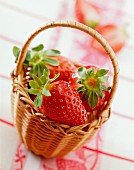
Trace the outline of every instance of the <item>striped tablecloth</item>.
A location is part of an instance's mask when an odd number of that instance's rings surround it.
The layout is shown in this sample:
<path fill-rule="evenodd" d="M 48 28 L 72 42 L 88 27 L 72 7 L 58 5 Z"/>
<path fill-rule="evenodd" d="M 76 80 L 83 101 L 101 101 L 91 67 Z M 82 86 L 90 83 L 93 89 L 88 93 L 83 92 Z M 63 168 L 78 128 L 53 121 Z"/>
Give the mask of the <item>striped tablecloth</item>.
<path fill-rule="evenodd" d="M 120 67 L 120 78 L 119 87 L 114 101 L 112 107 L 112 114 L 109 120 L 93 138 L 91 141 L 80 149 L 74 152 L 73 152 L 62 158 L 50 159 L 46 159 L 39 157 L 28 151 L 24 145 L 20 142 L 13 124 L 12 115 L 10 108 L 10 100 L 11 86 L 10 73 L 15 66 L 12 51 L 12 47 L 15 45 L 21 47 L 31 33 L 45 23 L 56 20 L 76 20 L 74 7 L 75 5 L 75 0 L 67 0 L 69 1 L 61 0 L 29 0 L 31 1 L 23 0 L 0 0 L 0 78 L 0 170 L 123 170 L 134 170 L 134 89 L 134 8 L 133 10 L 134 0 L 94 0 L 90 1 L 97 6 L 101 12 L 101 22 L 106 23 L 110 22 L 115 24 L 120 23 L 128 23 L 128 30 L 129 37 L 125 46 L 117 55 Z M 94 62 L 99 65 L 105 65 L 109 62 L 107 58 L 95 61 L 87 57 L 88 53 L 92 56 L 93 55 L 85 42 L 86 37 L 85 35 L 81 36 L 77 31 L 69 31 L 66 29 L 57 29 L 47 33 L 42 34 L 32 43 L 42 42 L 48 48 L 52 47 L 61 50 L 65 56 L 69 56 L 77 61 L 81 61 L 85 63 Z"/>

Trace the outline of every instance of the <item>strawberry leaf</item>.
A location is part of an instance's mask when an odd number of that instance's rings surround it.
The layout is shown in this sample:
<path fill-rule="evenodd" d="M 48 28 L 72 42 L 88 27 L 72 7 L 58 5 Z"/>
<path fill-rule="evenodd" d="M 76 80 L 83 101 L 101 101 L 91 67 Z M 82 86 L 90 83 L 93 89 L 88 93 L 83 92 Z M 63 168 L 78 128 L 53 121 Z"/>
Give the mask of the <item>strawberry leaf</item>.
<path fill-rule="evenodd" d="M 41 82 L 40 78 L 34 75 L 32 75 L 33 78 L 36 83 L 40 86 L 42 86 L 42 82 Z"/>
<path fill-rule="evenodd" d="M 60 51 L 53 49 L 48 50 L 44 51 L 47 56 L 57 56 L 61 54 L 61 52 Z"/>
<path fill-rule="evenodd" d="M 78 70 L 78 75 L 82 78 L 86 77 L 86 68 L 82 67 L 81 66 Z"/>
<path fill-rule="evenodd" d="M 43 74 L 40 79 L 41 80 L 43 85 L 46 85 L 47 84 L 49 80 L 49 76 L 50 74 L 49 70 L 45 70 L 44 68 Z"/>
<path fill-rule="evenodd" d="M 96 92 L 101 99 L 106 95 L 99 90 L 96 90 Z"/>
<path fill-rule="evenodd" d="M 80 86 L 77 90 L 79 93 L 85 91 L 87 89 L 83 86 Z"/>
<path fill-rule="evenodd" d="M 40 61 L 40 57 L 38 53 L 35 53 L 31 58 L 29 64 L 30 66 L 38 64 Z"/>
<path fill-rule="evenodd" d="M 35 89 L 39 89 L 40 86 L 39 85 L 36 81 L 32 80 L 30 80 L 29 83 L 30 86 Z"/>
<path fill-rule="evenodd" d="M 107 91 L 109 89 L 104 85 L 100 85 L 100 89 L 104 91 Z"/>
<path fill-rule="evenodd" d="M 102 76 L 104 77 L 100 77 L 98 78 L 101 83 L 106 83 L 108 80 L 109 76 Z"/>
<path fill-rule="evenodd" d="M 57 79 L 60 75 L 60 73 L 56 74 L 52 79 L 51 77 L 50 82 L 52 82 Z"/>
<path fill-rule="evenodd" d="M 27 91 L 31 94 L 36 95 L 40 93 L 41 92 L 37 89 L 27 89 Z"/>
<path fill-rule="evenodd" d="M 94 76 L 94 68 L 89 68 L 87 71 L 86 75 L 86 79 L 87 81 L 90 77 Z"/>
<path fill-rule="evenodd" d="M 24 64 L 29 65 L 29 60 L 30 62 L 31 56 L 30 51 L 28 51 L 26 55 L 26 57 L 24 63 Z"/>
<path fill-rule="evenodd" d="M 57 61 L 53 59 L 46 57 L 43 61 L 48 64 L 54 66 L 58 66 L 60 63 Z"/>
<path fill-rule="evenodd" d="M 42 91 L 42 95 L 43 94 L 46 96 L 51 96 L 51 93 L 50 92 L 46 87 L 45 85 Z"/>
<path fill-rule="evenodd" d="M 108 72 L 109 71 L 105 69 L 101 69 L 97 71 L 96 75 L 97 77 L 101 77 L 107 74 Z"/>
<path fill-rule="evenodd" d="M 36 107 L 40 107 L 42 104 L 42 95 L 43 94 L 39 93 L 34 100 L 34 106 Z"/>
<path fill-rule="evenodd" d="M 40 79 L 41 79 L 43 85 L 44 83 L 44 85 L 48 82 L 48 78 L 46 76 L 42 75 Z"/>
<path fill-rule="evenodd" d="M 89 95 L 88 99 L 88 103 L 91 108 L 93 108 L 97 105 L 98 101 L 98 97 L 96 93 L 94 92 L 90 92 Z"/>
<path fill-rule="evenodd" d="M 16 64 L 19 56 L 20 50 L 18 47 L 14 46 L 13 49 L 13 53 L 15 57 L 15 62 Z"/>
<path fill-rule="evenodd" d="M 15 58 L 15 63 L 17 63 L 20 52 L 20 49 L 18 47 L 14 46 L 13 49 L 13 53 L 16 59 Z M 23 64 L 26 65 L 30 64 L 29 63 L 30 57 L 31 59 L 30 51 L 28 51 L 26 55 L 26 56 L 25 60 Z"/>
<path fill-rule="evenodd" d="M 38 71 L 38 75 L 40 78 L 43 74 L 43 72 L 46 66 L 44 64 L 40 63 L 37 65 L 36 66 Z M 35 72 L 35 74 L 36 74 L 36 73 Z"/>
<path fill-rule="evenodd" d="M 39 51 L 43 50 L 44 46 L 45 45 L 41 44 L 31 49 L 34 51 Z"/>

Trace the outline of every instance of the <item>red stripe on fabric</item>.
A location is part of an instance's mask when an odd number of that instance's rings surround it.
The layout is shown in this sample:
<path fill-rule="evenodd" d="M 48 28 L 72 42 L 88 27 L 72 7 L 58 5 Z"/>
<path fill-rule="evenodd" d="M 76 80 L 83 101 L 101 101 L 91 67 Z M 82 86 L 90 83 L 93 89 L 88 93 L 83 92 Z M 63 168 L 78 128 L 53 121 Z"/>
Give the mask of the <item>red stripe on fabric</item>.
<path fill-rule="evenodd" d="M 113 111 L 112 112 L 113 114 L 117 116 L 119 116 L 123 118 L 128 119 L 134 121 L 134 117 L 131 117 L 117 112 Z"/>
<path fill-rule="evenodd" d="M 99 147 L 99 142 L 101 141 L 102 144 L 104 142 L 102 141 L 100 136 L 100 132 L 98 132 L 95 140 L 96 140 L 96 148 L 98 151 Z M 95 160 L 91 168 L 89 169 L 94 170 L 95 168 L 95 167 L 97 164 L 99 157 L 99 153 L 97 152 L 95 153 L 96 157 Z"/>
<path fill-rule="evenodd" d="M 0 78 L 7 80 L 11 80 L 10 77 L 9 77 L 5 75 L 0 74 Z"/>
<path fill-rule="evenodd" d="M 3 119 L 0 119 L 0 122 L 5 123 L 3 124 L 9 125 L 13 127 L 14 127 L 13 123 L 7 121 Z"/>
<path fill-rule="evenodd" d="M 28 151 L 24 144 L 23 143 L 19 143 L 17 146 L 15 154 L 12 162 L 10 170 L 23 170 L 24 168 L 25 163 L 27 158 L 28 152 Z"/>
<path fill-rule="evenodd" d="M 84 146 L 82 148 L 95 152 L 99 153 L 103 155 L 115 158 L 120 159 L 126 161 L 130 161 L 128 162 L 134 163 L 134 160 L 132 159 L 127 158 L 120 156 L 109 153 L 99 150 L 91 148 Z"/>
<path fill-rule="evenodd" d="M 27 15 L 33 17 L 35 20 L 35 18 L 42 21 L 49 21 L 51 20 L 43 16 L 37 14 L 30 11 L 28 11 L 26 10 L 11 4 L 1 1 L 0 0 L 0 5 L 4 6 L 5 7 L 18 12 L 24 14 L 22 15 Z"/>

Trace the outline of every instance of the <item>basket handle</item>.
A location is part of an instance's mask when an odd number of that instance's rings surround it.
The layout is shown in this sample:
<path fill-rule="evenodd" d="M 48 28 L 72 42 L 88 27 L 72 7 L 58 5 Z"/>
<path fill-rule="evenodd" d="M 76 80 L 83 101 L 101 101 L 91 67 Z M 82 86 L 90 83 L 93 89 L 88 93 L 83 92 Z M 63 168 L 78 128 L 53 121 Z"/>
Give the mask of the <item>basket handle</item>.
<path fill-rule="evenodd" d="M 114 95 L 116 91 L 118 83 L 119 75 L 119 70 L 118 63 L 116 59 L 114 51 L 112 49 L 105 39 L 101 36 L 98 32 L 91 28 L 78 22 L 72 21 L 57 22 L 59 21 L 55 22 L 52 22 L 45 25 L 34 32 L 28 39 L 23 46 L 19 56 L 16 68 L 14 72 L 14 75 L 17 76 L 19 75 L 22 69 L 22 66 L 26 56 L 27 50 L 32 40 L 41 32 L 47 29 L 57 27 L 65 27 L 74 28 L 82 31 L 88 34 L 97 40 L 103 47 L 109 56 L 110 59 L 112 63 L 114 69 L 113 84 L 111 91 L 110 98 L 107 103 L 105 109 L 106 110 L 108 110 L 109 109 L 114 97 Z"/>

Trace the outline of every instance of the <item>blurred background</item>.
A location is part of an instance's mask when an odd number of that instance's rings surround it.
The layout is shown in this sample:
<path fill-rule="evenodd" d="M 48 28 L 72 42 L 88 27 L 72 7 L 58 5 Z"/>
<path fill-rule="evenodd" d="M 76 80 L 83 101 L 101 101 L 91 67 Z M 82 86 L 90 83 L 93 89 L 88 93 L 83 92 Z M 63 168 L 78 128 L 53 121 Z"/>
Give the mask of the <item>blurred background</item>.
<path fill-rule="evenodd" d="M 134 0 L 67 0 L 69 1 L 61 0 L 29 0 L 31 1 L 23 0 L 0 0 L 0 19 L 1 23 L 0 28 L 0 106 L 0 170 L 79 170 L 134 170 L 134 108 L 133 106 L 134 86 L 134 12 L 133 8 L 134 4 Z M 36 156 L 27 150 L 25 146 L 20 142 L 13 124 L 12 114 L 10 108 L 10 100 L 11 86 L 10 73 L 15 67 L 14 61 L 15 61 L 12 51 L 14 45 L 21 48 L 31 33 L 32 33 L 41 26 L 52 21 L 62 21 L 65 20 L 71 20 L 80 22 L 89 26 L 98 31 L 109 43 L 115 52 L 120 68 L 120 77 L 119 86 L 112 107 L 112 114 L 109 120 L 94 137 L 90 142 L 77 151 L 71 153 L 63 158 L 51 159 L 47 160 Z M 107 55 L 100 45 L 92 37 L 73 29 L 57 28 L 42 32 L 32 43 L 30 47 L 43 43 L 46 49 L 49 48 L 54 48 L 60 50 L 64 56 L 86 65 L 96 65 L 96 66 L 109 68 L 112 73 L 112 66 Z"/>

